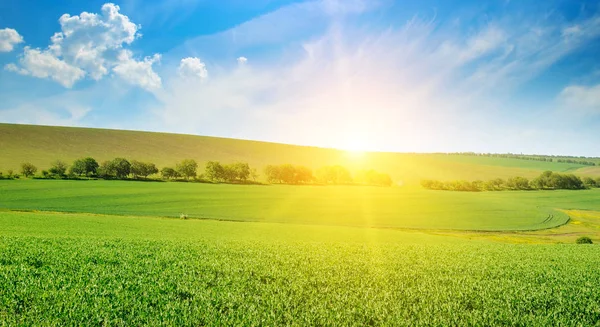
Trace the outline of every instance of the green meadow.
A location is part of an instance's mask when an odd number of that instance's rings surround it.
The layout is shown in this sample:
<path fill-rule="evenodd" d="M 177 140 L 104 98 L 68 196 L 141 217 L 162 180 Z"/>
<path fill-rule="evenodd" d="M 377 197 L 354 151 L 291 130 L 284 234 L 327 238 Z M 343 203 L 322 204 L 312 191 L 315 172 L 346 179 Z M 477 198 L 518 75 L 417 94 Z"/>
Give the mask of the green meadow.
<path fill-rule="evenodd" d="M 0 180 L 0 207 L 8 209 L 146 216 L 177 217 L 185 213 L 189 218 L 239 221 L 391 228 L 480 230 L 533 230 L 559 226 L 567 222 L 568 217 L 558 209 L 573 209 L 600 210 L 600 189 L 573 191 L 562 190 L 546 191 L 464 192 L 430 191 L 418 188 L 400 187 L 332 186 L 238 185 L 165 182 L 27 180 Z"/>
<path fill-rule="evenodd" d="M 598 177 L 597 169 L 576 164 L 466 155 L 371 153 L 357 155 L 337 150 L 185 135 L 0 124 L 0 170 L 17 169 L 21 162 L 30 162 L 45 170 L 54 159 L 69 161 L 88 155 L 102 161 L 120 156 L 170 166 L 183 159 L 233 161 L 245 161 L 258 168 L 268 164 L 290 163 L 316 167 L 340 163 L 352 169 L 371 168 L 390 174 L 396 183 L 393 187 L 292 185 L 239 185 L 178 182 L 32 179 L 0 180 L 0 326 L 39 326 L 74 325 L 122 326 L 314 326 L 497 326 L 597 326 L 600 322 L 600 206 L 600 189 L 537 191 L 461 192 L 425 190 L 418 185 L 421 178 L 446 180 L 503 178 L 516 176 L 535 177 L 545 170 Z M 574 244 L 582 236 L 590 237 L 594 245 Z"/>

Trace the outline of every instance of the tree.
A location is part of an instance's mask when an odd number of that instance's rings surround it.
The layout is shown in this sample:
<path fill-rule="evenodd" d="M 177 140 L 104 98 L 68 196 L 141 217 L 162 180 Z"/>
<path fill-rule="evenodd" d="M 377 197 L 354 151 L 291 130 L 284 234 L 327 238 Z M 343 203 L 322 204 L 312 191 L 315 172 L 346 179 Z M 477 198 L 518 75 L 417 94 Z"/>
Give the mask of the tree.
<path fill-rule="evenodd" d="M 303 166 L 295 166 L 295 182 L 300 183 L 308 183 L 312 182 L 314 178 L 312 170 L 307 167 Z"/>
<path fill-rule="evenodd" d="M 318 180 L 322 183 L 329 184 L 327 183 L 336 184 L 343 184 L 352 182 L 352 178 L 348 170 L 344 167 L 339 165 L 333 166 L 327 166 L 322 168 L 317 171 Z"/>
<path fill-rule="evenodd" d="M 259 175 L 256 169 L 257 168 L 251 168 L 250 171 L 250 176 L 255 183 Z"/>
<path fill-rule="evenodd" d="M 197 169 L 198 165 L 195 160 L 189 159 L 185 159 L 187 160 L 184 160 L 180 163 L 176 165 L 176 169 L 179 174 L 189 180 L 191 177 L 195 177 L 197 174 Z"/>
<path fill-rule="evenodd" d="M 223 181 L 225 177 L 224 171 L 224 167 L 217 161 L 208 161 L 205 167 L 205 174 L 206 178 L 212 181 Z"/>
<path fill-rule="evenodd" d="M 513 177 L 508 179 L 506 183 L 507 187 L 513 190 L 525 190 L 530 189 L 530 184 L 528 179 L 523 177 L 517 176 L 518 177 Z"/>
<path fill-rule="evenodd" d="M 49 173 L 60 177 L 64 177 L 66 174 L 68 167 L 68 165 L 64 162 L 60 160 L 56 160 L 51 164 L 51 168 L 49 169 Z"/>
<path fill-rule="evenodd" d="M 271 165 L 267 165 L 264 170 L 265 176 L 266 178 L 269 183 L 273 183 L 277 182 L 280 183 L 282 182 L 281 177 L 280 168 L 279 166 Z"/>
<path fill-rule="evenodd" d="M 85 157 L 87 158 L 77 159 L 70 168 L 70 172 L 74 174 L 79 176 L 84 175 L 88 177 L 95 175 L 98 173 L 99 164 L 96 160 L 90 157 Z"/>
<path fill-rule="evenodd" d="M 115 176 L 120 179 L 124 179 L 130 174 L 131 166 L 130 162 L 127 160 L 123 158 L 116 158 L 111 161 L 112 167 L 114 171 Z"/>
<path fill-rule="evenodd" d="M 24 177 L 29 177 L 34 175 L 37 171 L 37 167 L 30 163 L 22 163 L 21 168 L 22 175 L 26 176 Z"/>
<path fill-rule="evenodd" d="M 151 163 L 145 163 L 134 160 L 131 163 L 131 167 L 130 171 L 134 178 L 140 177 L 147 178 L 147 176 L 158 173 L 159 172 L 155 164 Z"/>
<path fill-rule="evenodd" d="M 179 177 L 179 176 L 178 172 L 174 169 L 170 167 L 164 167 L 161 171 L 162 178 L 171 179 Z"/>
<path fill-rule="evenodd" d="M 233 173 L 235 180 L 238 180 L 243 182 L 247 181 L 250 175 L 250 168 L 248 163 L 245 163 L 239 162 L 232 165 L 231 164 L 231 169 L 233 169 Z"/>
<path fill-rule="evenodd" d="M 585 177 L 583 180 L 584 185 L 589 188 L 593 188 L 598 186 L 598 185 L 594 179 L 590 177 Z"/>

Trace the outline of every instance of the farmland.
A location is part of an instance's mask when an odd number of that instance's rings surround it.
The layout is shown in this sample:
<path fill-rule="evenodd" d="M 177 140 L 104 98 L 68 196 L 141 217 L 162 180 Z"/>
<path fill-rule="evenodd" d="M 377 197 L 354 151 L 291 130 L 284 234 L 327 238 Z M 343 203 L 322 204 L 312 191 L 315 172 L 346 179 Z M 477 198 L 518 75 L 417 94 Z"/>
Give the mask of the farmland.
<path fill-rule="evenodd" d="M 455 192 L 427 190 L 417 185 L 421 178 L 474 180 L 519 176 L 533 177 L 545 170 L 597 177 L 597 169 L 576 164 L 469 155 L 368 153 L 354 158 L 343 151 L 258 142 L 166 134 L 66 128 L 0 125 L 1 145 L 0 169 L 16 169 L 19 162 L 30 161 L 43 169 L 54 159 L 70 160 L 87 155 L 103 160 L 120 156 L 168 165 L 188 157 L 197 160 L 247 161 L 259 168 L 267 164 L 290 163 L 317 167 L 328 164 L 345 164 L 351 169 L 374 168 L 391 174 L 395 183 L 390 187 L 347 185 L 238 185 L 184 182 L 32 179 L 0 180 L 0 325 L 257 325 L 337 325 L 344 326 L 373 325 L 413 326 L 417 325 L 597 325 L 600 321 L 600 279 L 596 267 L 600 265 L 599 246 L 574 244 L 583 235 L 600 244 L 600 189 L 485 192 Z"/>
<path fill-rule="evenodd" d="M 314 325 L 454 325 L 466 323 L 476 325 L 595 325 L 600 317 L 599 279 L 593 268 L 600 264 L 597 246 L 559 245 L 515 245 L 406 231 L 327 226 L 169 219 L 165 218 L 24 212 L 0 212 L 0 222 L 3 227 L 0 245 L 0 319 L 7 325 L 97 324 L 102 325 Z"/>
<path fill-rule="evenodd" d="M 182 213 L 194 218 L 301 224 L 334 225 L 365 227 L 480 230 L 527 230 L 554 227 L 565 223 L 568 217 L 556 209 L 575 209 L 600 210 L 600 189 L 577 191 L 561 191 L 482 192 L 475 194 L 423 190 L 419 188 L 339 186 L 298 186 L 278 185 L 262 186 L 185 183 L 168 183 L 112 181 L 87 181 L 19 180 L 13 181 L 0 181 L 0 208 L 69 212 L 147 216 L 178 217 Z"/>

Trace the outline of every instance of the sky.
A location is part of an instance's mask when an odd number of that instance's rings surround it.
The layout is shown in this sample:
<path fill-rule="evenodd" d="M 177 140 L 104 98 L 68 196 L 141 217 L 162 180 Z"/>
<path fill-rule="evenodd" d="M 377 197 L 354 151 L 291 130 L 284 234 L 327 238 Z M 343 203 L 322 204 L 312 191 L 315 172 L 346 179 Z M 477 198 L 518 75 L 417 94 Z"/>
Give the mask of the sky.
<path fill-rule="evenodd" d="M 140 130 L 216 136 L 358 150 L 406 152 L 482 152 L 600 156 L 600 3 L 596 1 L 502 1 L 282 0 L 125 0 L 117 2 L 61 0 L 5 0 L 0 3 L 0 122 Z"/>

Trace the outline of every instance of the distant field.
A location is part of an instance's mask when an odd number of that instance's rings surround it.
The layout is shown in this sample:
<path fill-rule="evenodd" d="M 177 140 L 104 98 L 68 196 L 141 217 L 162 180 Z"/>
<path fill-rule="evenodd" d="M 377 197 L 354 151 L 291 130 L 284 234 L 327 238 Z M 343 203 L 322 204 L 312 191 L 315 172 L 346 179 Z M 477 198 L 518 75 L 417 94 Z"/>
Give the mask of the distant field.
<path fill-rule="evenodd" d="M 478 230 L 522 230 L 548 228 L 562 224 L 567 220 L 566 215 L 552 209 L 577 209 L 600 210 L 600 190 L 568 191 L 461 192 L 428 191 L 416 188 L 341 186 L 265 186 L 221 185 L 167 182 L 84 181 L 24 180 L 6 181 L 0 181 L 0 208 L 127 215 L 177 217 L 183 212 L 191 218 L 219 219 L 226 220 L 368 227 Z"/>
<path fill-rule="evenodd" d="M 360 156 L 339 150 L 200 136 L 99 129 L 0 124 L 0 148 L 2 152 L 0 159 L 0 171 L 13 170 L 18 172 L 21 162 L 31 162 L 40 169 L 47 169 L 52 161 L 59 159 L 69 162 L 84 156 L 92 156 L 100 162 L 118 157 L 153 162 L 159 167 L 172 166 L 177 162 L 187 158 L 195 159 L 203 166 L 208 160 L 218 160 L 224 162 L 244 161 L 257 168 L 261 172 L 265 165 L 288 163 L 307 166 L 315 170 L 326 165 L 341 164 L 355 171 L 359 169 L 375 169 L 390 174 L 397 184 L 418 184 L 421 179 L 455 180 L 462 179 L 469 180 L 503 178 L 518 176 L 534 177 L 544 170 L 550 170 L 562 172 L 576 172 L 587 167 L 577 164 L 532 161 L 515 159 L 437 154 L 382 153 L 366 153 Z M 587 171 L 594 176 L 600 176 L 600 171 Z"/>

